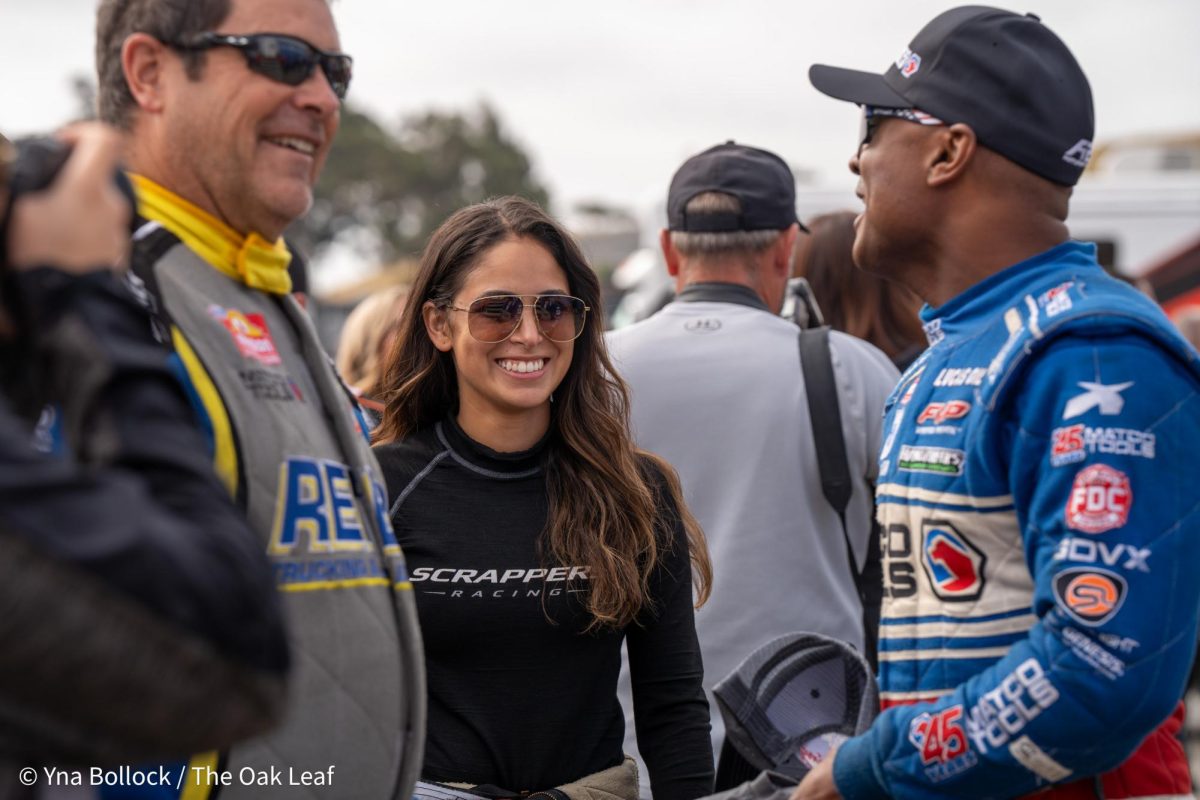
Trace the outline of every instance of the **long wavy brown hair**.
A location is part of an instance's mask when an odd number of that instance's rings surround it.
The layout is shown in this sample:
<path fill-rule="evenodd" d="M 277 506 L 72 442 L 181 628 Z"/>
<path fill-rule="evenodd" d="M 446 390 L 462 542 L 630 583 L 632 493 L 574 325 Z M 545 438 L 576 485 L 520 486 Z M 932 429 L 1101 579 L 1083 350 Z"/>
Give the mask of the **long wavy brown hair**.
<path fill-rule="evenodd" d="M 655 526 L 665 506 L 673 506 L 686 534 L 698 607 L 708 599 L 711 582 L 711 564 L 701 529 L 684 503 L 675 471 L 664 460 L 635 448 L 630 437 L 628 387 L 614 369 L 605 347 L 600 285 L 572 237 L 536 204 L 519 197 L 505 197 L 464 208 L 447 219 L 432 236 L 424 251 L 406 315 L 386 365 L 380 395 L 386 407 L 373 439 L 377 444 L 401 440 L 458 409 L 458 386 L 452 354 L 438 351 L 427 333 L 420 307 L 427 301 L 441 306 L 451 301 L 486 251 L 503 241 L 525 237 L 545 245 L 567 276 L 569 290 L 591 308 L 591 318 L 575 343 L 571 365 L 554 394 L 546 467 L 549 515 L 539 543 L 544 558 L 559 566 L 588 565 L 591 585 L 585 603 L 592 620 L 588 628 L 627 626 L 643 609 L 653 608 L 648 581 L 662 554 L 662 547 L 682 544 L 656 538 Z M 668 518 L 661 533 L 669 536 L 676 520 Z"/>

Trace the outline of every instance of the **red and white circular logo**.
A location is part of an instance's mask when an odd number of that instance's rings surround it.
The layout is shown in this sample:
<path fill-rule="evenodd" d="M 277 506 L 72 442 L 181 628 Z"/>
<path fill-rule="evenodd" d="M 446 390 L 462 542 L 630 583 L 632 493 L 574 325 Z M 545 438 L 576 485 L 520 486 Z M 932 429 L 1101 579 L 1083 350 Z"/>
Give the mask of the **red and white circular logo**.
<path fill-rule="evenodd" d="M 1094 464 L 1077 472 L 1065 512 L 1067 527 L 1089 534 L 1097 534 L 1124 526 L 1127 522 L 1133 496 L 1128 477 L 1122 472 L 1103 464 Z"/>

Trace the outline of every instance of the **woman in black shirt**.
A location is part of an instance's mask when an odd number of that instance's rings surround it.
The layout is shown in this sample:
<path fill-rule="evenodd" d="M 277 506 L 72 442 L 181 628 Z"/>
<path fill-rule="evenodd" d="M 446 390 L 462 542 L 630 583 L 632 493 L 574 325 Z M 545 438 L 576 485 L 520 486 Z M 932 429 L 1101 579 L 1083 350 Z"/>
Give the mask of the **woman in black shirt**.
<path fill-rule="evenodd" d="M 384 413 L 375 448 L 392 497 L 391 517 L 407 560 L 425 641 L 429 702 L 424 781 L 481 786 L 494 797 L 556 788 L 604 771 L 601 782 L 618 775 L 630 800 L 638 791 L 622 755 L 623 717 L 615 692 L 623 638 L 628 644 L 639 743 L 657 800 L 688 800 L 711 792 L 713 773 L 701 659 L 693 622 L 693 574 L 700 603 L 707 597 L 711 571 L 701 532 L 684 506 L 675 474 L 662 460 L 634 449 L 628 433 L 628 394 L 605 352 L 598 281 L 570 236 L 533 203 L 513 196 L 462 209 L 443 224 L 429 241 L 383 384 Z"/>

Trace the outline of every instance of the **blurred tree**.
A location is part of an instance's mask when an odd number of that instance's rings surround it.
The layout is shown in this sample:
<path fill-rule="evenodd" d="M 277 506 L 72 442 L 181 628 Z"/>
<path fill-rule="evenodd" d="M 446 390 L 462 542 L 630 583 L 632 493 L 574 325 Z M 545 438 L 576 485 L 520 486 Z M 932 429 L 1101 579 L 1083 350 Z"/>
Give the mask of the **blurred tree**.
<path fill-rule="evenodd" d="M 394 135 L 358 108 L 343 107 L 341 125 L 315 193 L 314 209 L 289 229 L 288 240 L 308 253 L 343 233 L 361 234 L 367 228 L 382 262 L 419 253 L 431 232 L 450 214 L 465 205 L 498 195 L 517 194 L 547 205 L 548 193 L 532 174 L 530 159 L 523 149 L 505 133 L 497 114 L 487 103 L 468 113 L 431 111 L 407 119 Z"/>

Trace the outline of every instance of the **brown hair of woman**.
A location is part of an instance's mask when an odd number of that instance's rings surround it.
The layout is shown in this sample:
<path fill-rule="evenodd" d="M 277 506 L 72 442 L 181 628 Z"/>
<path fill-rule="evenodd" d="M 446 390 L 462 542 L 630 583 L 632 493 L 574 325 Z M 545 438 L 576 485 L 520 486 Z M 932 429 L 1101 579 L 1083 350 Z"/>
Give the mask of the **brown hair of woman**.
<path fill-rule="evenodd" d="M 811 235 L 798 237 L 792 275 L 807 279 L 826 323 L 833 328 L 867 341 L 879 348 L 897 365 L 910 363 L 927 346 L 918 315 L 921 300 L 907 288 L 862 271 L 853 264 L 851 254 L 855 236 L 854 221 L 856 214 L 850 210 L 818 216 L 807 222 Z"/>
<path fill-rule="evenodd" d="M 551 398 L 551 433 L 546 469 L 550 512 L 539 542 L 542 554 L 559 565 L 588 565 L 591 587 L 586 601 L 593 627 L 625 627 L 650 603 L 649 577 L 660 556 L 654 521 L 661 513 L 652 479 L 639 465 L 639 456 L 651 459 L 665 477 L 665 485 L 682 517 L 696 585 L 697 607 L 707 599 L 711 582 L 711 565 L 701 529 L 685 506 L 677 476 L 667 462 L 634 448 L 629 431 L 629 391 L 609 360 L 603 335 L 600 284 L 572 237 L 533 202 L 506 196 L 456 211 L 432 236 L 423 254 L 410 299 L 414 310 L 426 302 L 448 305 L 484 252 L 504 241 L 528 237 L 547 248 L 566 275 L 570 292 L 585 302 L 592 317 L 575 343 L 571 365 Z M 380 395 L 386 409 L 373 439 L 377 444 L 397 441 L 433 424 L 458 407 L 458 388 L 453 358 L 434 347 L 420 313 L 405 314 L 385 369 Z"/>

